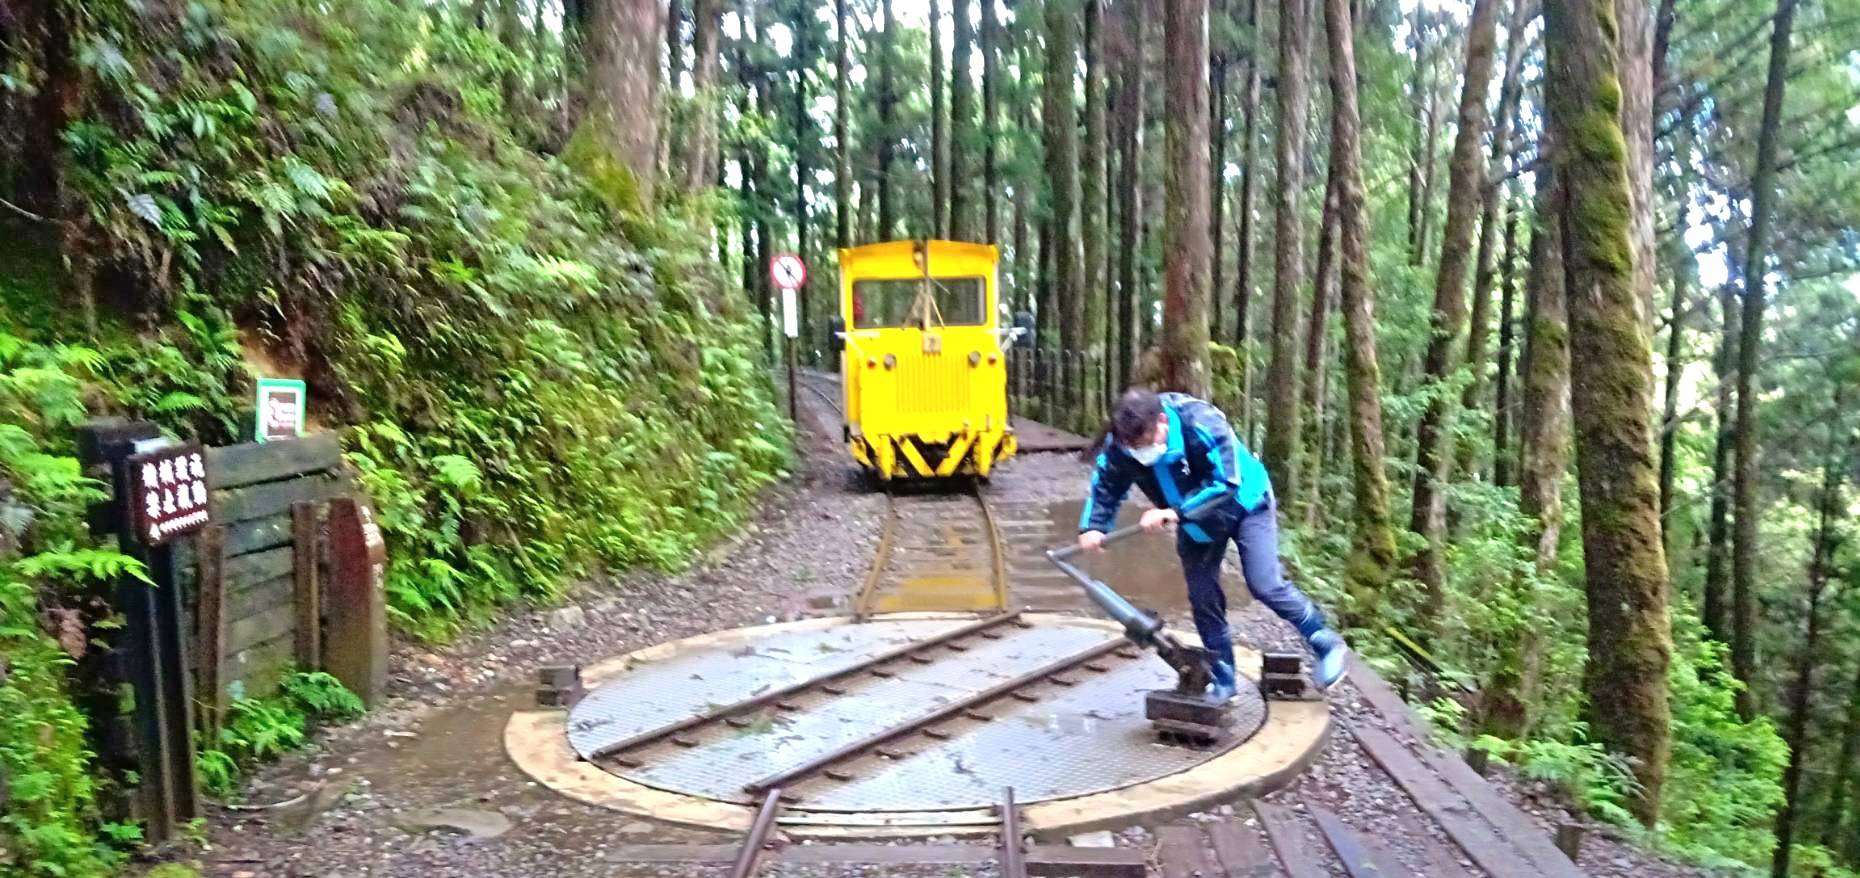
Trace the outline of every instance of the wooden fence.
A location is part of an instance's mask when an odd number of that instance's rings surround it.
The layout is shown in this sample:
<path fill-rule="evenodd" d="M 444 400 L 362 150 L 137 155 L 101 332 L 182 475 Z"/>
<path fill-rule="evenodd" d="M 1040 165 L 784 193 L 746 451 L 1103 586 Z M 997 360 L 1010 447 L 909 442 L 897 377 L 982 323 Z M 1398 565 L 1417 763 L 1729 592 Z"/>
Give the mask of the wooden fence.
<path fill-rule="evenodd" d="M 178 824 L 197 815 L 191 745 L 198 727 L 213 737 L 234 698 L 270 696 L 291 669 L 327 670 L 371 706 L 380 699 L 385 682 L 387 642 L 383 584 L 385 546 L 369 505 L 345 470 L 337 433 L 321 433 L 294 440 L 203 449 L 208 522 L 182 537 L 158 544 L 134 526 L 138 510 L 127 461 L 150 448 L 173 448 L 150 424 L 93 422 L 79 436 L 89 470 L 115 486 L 114 499 L 93 514 L 93 529 L 116 534 L 125 551 L 144 560 L 156 585 L 120 582 L 117 601 L 128 631 L 102 679 L 88 681 L 101 691 L 125 681 L 136 691 L 132 714 L 116 716 L 111 699 L 94 699 L 91 718 L 105 762 L 141 780 L 130 796 L 130 815 L 143 819 L 150 840 L 164 840 Z M 147 515 L 155 515 L 158 503 L 150 493 Z"/>

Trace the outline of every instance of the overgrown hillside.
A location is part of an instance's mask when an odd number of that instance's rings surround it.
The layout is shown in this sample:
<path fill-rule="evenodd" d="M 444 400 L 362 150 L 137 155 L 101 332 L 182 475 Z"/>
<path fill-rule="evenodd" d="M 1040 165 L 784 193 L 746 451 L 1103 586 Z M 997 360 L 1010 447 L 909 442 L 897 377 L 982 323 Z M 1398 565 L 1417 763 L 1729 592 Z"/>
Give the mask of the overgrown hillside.
<path fill-rule="evenodd" d="M 507 121 L 559 117 L 529 86 L 550 75 L 444 7 L 373 0 L 326 4 L 284 0 L 177 2 L 30 3 L 6 28 L 4 164 L 10 205 L 0 303 L 0 377 L 9 389 L 0 427 L 0 575 L 0 633 L 11 667 L 0 689 L 9 716 L 52 716 L 0 745 L 13 799 L 0 823 L 0 874 L 93 875 L 103 861 L 86 839 L 97 829 L 84 769 L 82 723 L 62 703 L 59 647 L 37 624 L 80 602 L 70 553 L 83 547 L 69 426 L 86 411 L 155 418 L 175 433 L 228 443 L 250 432 L 252 381 L 258 371 L 296 373 L 309 380 L 314 423 L 350 427 L 349 452 L 390 536 L 389 604 L 395 623 L 413 636 L 444 637 L 519 597 L 546 599 L 594 567 L 676 566 L 699 544 L 730 528 L 787 460 L 789 428 L 773 408 L 744 305 L 711 255 L 709 203 L 669 204 L 649 217 L 625 214 L 575 170 L 537 148 L 555 125 Z M 504 113 L 506 100 L 525 102 L 526 113 Z"/>

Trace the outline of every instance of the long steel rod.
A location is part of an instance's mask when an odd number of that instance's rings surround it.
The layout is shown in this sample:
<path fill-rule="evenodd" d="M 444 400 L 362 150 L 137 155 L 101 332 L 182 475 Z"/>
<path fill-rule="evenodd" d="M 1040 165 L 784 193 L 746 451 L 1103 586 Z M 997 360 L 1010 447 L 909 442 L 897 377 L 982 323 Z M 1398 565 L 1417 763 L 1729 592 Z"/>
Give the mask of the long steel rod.
<path fill-rule="evenodd" d="M 1013 786 L 1005 789 L 1003 802 L 1000 808 L 1001 841 L 1000 852 L 1000 878 L 1026 878 L 1027 874 L 1018 814 Z"/>
<path fill-rule="evenodd" d="M 1127 647 L 1123 640 L 1110 640 L 1062 659 L 1041 668 L 940 707 L 928 713 L 892 726 L 797 766 L 747 784 L 742 789 L 752 794 L 759 794 L 771 788 L 793 786 L 795 782 L 825 770 L 832 765 L 894 740 L 917 732 L 938 722 L 958 716 L 1076 666 Z"/>
<path fill-rule="evenodd" d="M 756 871 L 765 848 L 768 834 L 774 826 L 776 817 L 780 809 L 780 788 L 775 788 L 767 792 L 732 866 L 731 873 L 732 878 L 750 878 Z"/>
<path fill-rule="evenodd" d="M 591 754 L 591 759 L 603 759 L 628 750 L 637 748 L 696 727 L 716 722 L 788 699 L 803 692 L 862 674 L 874 668 L 941 645 L 1014 622 L 1019 618 L 1021 612 L 1015 611 L 994 616 L 961 626 L 923 640 L 913 642 L 835 672 L 803 681 L 658 727 L 597 748 Z"/>

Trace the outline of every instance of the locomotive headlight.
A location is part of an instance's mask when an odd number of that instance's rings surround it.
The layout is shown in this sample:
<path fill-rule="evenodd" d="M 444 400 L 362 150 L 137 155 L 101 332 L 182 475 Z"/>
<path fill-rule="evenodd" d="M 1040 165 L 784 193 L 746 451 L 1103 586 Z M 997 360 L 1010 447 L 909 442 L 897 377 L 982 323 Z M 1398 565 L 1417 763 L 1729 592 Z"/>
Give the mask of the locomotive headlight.
<path fill-rule="evenodd" d="M 979 365 L 981 359 L 981 355 L 979 351 L 972 351 L 968 357 L 969 364 L 973 367 Z"/>
<path fill-rule="evenodd" d="M 896 367 L 897 361 L 895 355 L 887 353 L 884 358 L 884 365 L 887 370 L 893 369 Z"/>
<path fill-rule="evenodd" d="M 866 362 L 867 369 L 876 369 L 878 364 L 877 360 L 872 358 L 868 358 Z"/>
<path fill-rule="evenodd" d="M 997 364 L 998 360 L 998 355 L 991 353 L 988 357 L 988 363 L 992 366 Z"/>

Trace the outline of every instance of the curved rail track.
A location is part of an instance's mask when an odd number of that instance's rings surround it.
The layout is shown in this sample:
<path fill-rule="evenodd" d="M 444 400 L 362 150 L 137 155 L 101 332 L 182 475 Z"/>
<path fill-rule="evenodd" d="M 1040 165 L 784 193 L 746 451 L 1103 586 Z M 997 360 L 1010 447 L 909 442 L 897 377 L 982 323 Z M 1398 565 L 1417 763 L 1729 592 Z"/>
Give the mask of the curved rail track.
<path fill-rule="evenodd" d="M 878 613 L 912 611 L 1005 611 L 1008 607 L 1006 550 L 981 480 L 965 479 L 919 485 L 885 484 L 886 509 L 874 560 L 853 602 L 854 614 L 862 620 Z M 843 405 L 835 392 L 838 383 L 823 375 L 804 373 L 802 384 L 837 410 Z"/>

